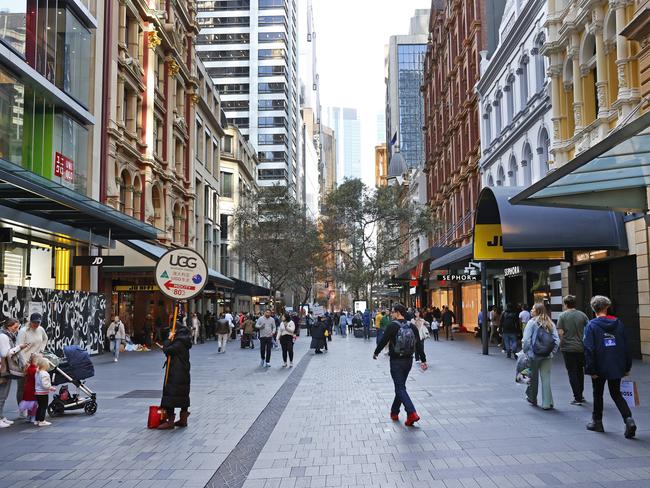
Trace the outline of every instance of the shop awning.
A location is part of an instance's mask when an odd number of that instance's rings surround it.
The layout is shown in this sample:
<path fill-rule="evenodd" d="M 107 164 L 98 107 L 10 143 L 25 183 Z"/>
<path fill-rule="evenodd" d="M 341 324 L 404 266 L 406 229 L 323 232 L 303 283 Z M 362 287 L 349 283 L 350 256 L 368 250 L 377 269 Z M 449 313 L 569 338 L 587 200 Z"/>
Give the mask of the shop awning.
<path fill-rule="evenodd" d="M 620 211 L 648 211 L 650 206 L 648 199 L 648 186 L 650 186 L 650 111 L 635 120 L 617 129 L 602 141 L 581 153 L 571 161 L 528 188 L 522 189 L 511 198 L 513 204 L 591 209 L 604 209 Z"/>
<path fill-rule="evenodd" d="M 430 247 L 419 255 L 397 269 L 395 276 L 402 279 L 408 279 L 410 276 L 410 271 L 416 268 L 418 264 L 423 263 L 429 260 L 438 258 L 454 250 L 454 248 L 448 247 Z"/>
<path fill-rule="evenodd" d="M 38 218 L 40 222 L 50 222 L 62 224 L 77 229 L 82 229 L 103 237 L 108 237 L 110 231 L 111 238 L 119 240 L 136 238 L 155 239 L 159 231 L 154 227 L 131 217 L 62 185 L 0 158 L 0 216 L 3 207 L 11 209 L 12 219 L 20 218 L 17 213 Z"/>
<path fill-rule="evenodd" d="M 562 251 L 583 250 L 627 250 L 627 241 L 622 214 L 612 211 L 534 206 L 512 205 L 510 198 L 522 192 L 522 188 L 514 187 L 489 187 L 482 190 L 478 199 L 474 232 L 474 258 L 478 260 L 489 259 L 562 259 Z"/>
<path fill-rule="evenodd" d="M 429 269 L 432 270 L 445 269 L 452 265 L 461 264 L 472 259 L 472 243 L 459 248 L 452 248 L 452 250 L 444 255 L 434 260 L 430 264 Z"/>
<path fill-rule="evenodd" d="M 170 249 L 152 243 L 140 240 L 127 240 L 125 244 L 144 255 L 150 259 L 156 261 L 163 255 Z M 227 288 L 233 288 L 235 283 L 233 281 L 217 271 L 210 268 L 208 268 L 208 281 L 220 286 Z"/>
<path fill-rule="evenodd" d="M 263 296 L 267 297 L 270 296 L 270 290 L 267 288 L 232 277 L 230 278 L 234 283 L 233 293 L 240 295 L 249 296 Z"/>

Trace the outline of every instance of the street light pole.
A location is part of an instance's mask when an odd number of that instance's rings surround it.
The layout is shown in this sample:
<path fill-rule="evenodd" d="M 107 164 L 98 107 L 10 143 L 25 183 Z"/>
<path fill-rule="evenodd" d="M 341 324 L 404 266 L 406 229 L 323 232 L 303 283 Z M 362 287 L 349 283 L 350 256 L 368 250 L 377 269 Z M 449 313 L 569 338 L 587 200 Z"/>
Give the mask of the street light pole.
<path fill-rule="evenodd" d="M 481 263 L 481 302 L 482 318 L 481 329 L 482 351 L 483 355 L 489 355 L 489 344 L 488 325 L 489 319 L 487 310 L 488 308 L 488 299 L 487 288 L 488 284 L 487 271 L 487 265 L 484 260 Z"/>

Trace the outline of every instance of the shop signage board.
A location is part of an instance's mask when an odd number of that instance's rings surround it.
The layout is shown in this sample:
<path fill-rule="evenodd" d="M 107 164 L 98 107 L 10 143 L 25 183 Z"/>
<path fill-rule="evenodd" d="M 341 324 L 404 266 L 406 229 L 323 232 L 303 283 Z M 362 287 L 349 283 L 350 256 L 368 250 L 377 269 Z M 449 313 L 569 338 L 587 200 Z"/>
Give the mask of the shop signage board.
<path fill-rule="evenodd" d="M 501 224 L 476 224 L 474 231 L 474 238 L 473 259 L 477 261 L 486 261 L 495 260 L 499 261 L 526 260 L 564 260 L 565 256 L 563 251 L 542 251 L 520 252 L 510 252 L 504 250 Z"/>
<path fill-rule="evenodd" d="M 481 277 L 480 275 L 462 274 L 447 274 L 443 275 L 437 275 L 437 280 L 440 281 L 468 282 L 476 282 L 480 281 Z"/>
<path fill-rule="evenodd" d="M 55 153 L 54 170 L 54 175 L 58 177 L 62 177 L 65 181 L 70 182 L 74 182 L 74 162 L 69 158 L 58 152 Z"/>
<path fill-rule="evenodd" d="M 73 266 L 94 266 L 98 267 L 105 266 L 123 266 L 125 258 L 124 256 L 74 256 L 72 262 Z"/>
<path fill-rule="evenodd" d="M 156 284 L 164 295 L 174 300 L 180 301 L 192 299 L 202 292 L 207 283 L 208 273 L 208 269 L 206 264 L 202 257 L 194 250 L 185 248 L 173 249 L 162 255 L 156 265 L 155 274 Z"/>
<path fill-rule="evenodd" d="M 124 292 L 150 292 L 159 291 L 159 287 L 155 285 L 117 285 L 113 287 L 113 291 Z"/>
<path fill-rule="evenodd" d="M 514 266 L 512 267 L 504 268 L 504 276 L 507 277 L 513 277 L 518 276 L 522 274 L 522 270 L 520 266 Z"/>

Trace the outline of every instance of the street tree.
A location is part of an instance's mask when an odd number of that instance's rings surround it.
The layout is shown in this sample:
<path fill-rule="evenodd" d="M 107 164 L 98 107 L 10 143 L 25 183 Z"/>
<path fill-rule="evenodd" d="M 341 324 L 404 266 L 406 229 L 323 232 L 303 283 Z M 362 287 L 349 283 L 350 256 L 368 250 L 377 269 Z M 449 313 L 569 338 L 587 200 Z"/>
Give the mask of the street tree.
<path fill-rule="evenodd" d="M 395 266 L 408 258 L 409 244 L 416 237 L 430 233 L 435 226 L 430 210 L 426 205 L 417 204 L 410 200 L 403 186 L 390 186 L 371 189 L 358 179 L 349 179 L 328 195 L 323 206 L 322 222 L 323 238 L 327 248 L 336 257 L 329 261 L 336 263 L 333 273 L 336 278 L 347 286 L 356 299 L 365 298 L 371 302 L 373 291 L 388 275 Z"/>

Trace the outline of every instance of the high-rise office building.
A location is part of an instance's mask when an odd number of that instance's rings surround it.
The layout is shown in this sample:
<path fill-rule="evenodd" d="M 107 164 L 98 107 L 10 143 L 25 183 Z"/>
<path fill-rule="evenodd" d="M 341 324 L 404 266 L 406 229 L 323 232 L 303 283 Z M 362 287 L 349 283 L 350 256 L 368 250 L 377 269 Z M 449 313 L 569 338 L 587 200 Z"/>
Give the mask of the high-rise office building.
<path fill-rule="evenodd" d="M 337 183 L 340 184 L 346 179 L 361 178 L 361 151 L 360 147 L 361 133 L 361 126 L 357 111 L 356 109 L 352 108 L 330 107 L 327 112 L 328 118 L 327 125 L 335 132 L 337 147 Z"/>
<path fill-rule="evenodd" d="M 395 35 L 390 38 L 386 63 L 386 124 L 389 160 L 398 146 L 408 167 L 418 167 L 424 164 L 424 139 L 422 130 L 423 122 L 423 100 L 420 88 L 423 83 L 424 60 L 426 52 L 427 44 L 429 9 L 417 9 L 411 21 L 408 35 Z"/>
<path fill-rule="evenodd" d="M 276 184 L 288 185 L 295 191 L 297 182 L 298 142 L 300 125 L 298 79 L 297 0 L 233 0 L 213 1 L 197 0 L 198 22 L 201 29 L 197 39 L 197 52 L 220 93 L 223 107 L 229 122 L 237 126 L 257 150 L 260 163 L 258 169 L 258 182 L 261 187 Z"/>

